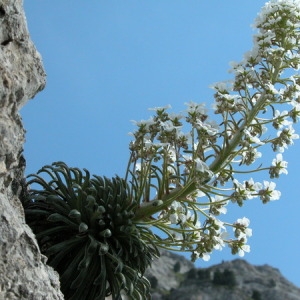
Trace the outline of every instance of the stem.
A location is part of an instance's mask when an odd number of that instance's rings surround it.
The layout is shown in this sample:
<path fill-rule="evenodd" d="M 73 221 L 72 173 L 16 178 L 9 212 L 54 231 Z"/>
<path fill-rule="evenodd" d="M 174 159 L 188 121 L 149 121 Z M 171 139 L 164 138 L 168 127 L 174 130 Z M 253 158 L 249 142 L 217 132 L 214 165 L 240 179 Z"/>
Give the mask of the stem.
<path fill-rule="evenodd" d="M 252 121 L 258 113 L 260 109 L 264 106 L 266 99 L 266 94 L 267 93 L 263 92 L 253 108 L 245 119 L 238 131 L 233 137 L 230 141 L 228 145 L 213 162 L 210 166 L 210 170 L 215 173 L 217 173 L 224 164 L 227 164 L 227 160 L 230 155 L 232 155 L 233 152 L 240 142 L 246 128 L 250 125 Z"/>
<path fill-rule="evenodd" d="M 149 202 L 145 202 L 140 205 L 135 214 L 134 221 L 138 221 L 149 217 L 156 213 L 157 213 L 165 209 L 172 204 L 173 201 L 178 200 L 182 200 L 186 199 L 186 197 L 196 190 L 196 184 L 194 181 L 190 181 L 188 184 L 183 187 L 178 187 L 173 190 L 168 194 L 163 196 L 161 200 L 153 200 Z"/>
<path fill-rule="evenodd" d="M 261 95 L 259 99 L 256 103 L 254 107 L 250 110 L 249 114 L 245 119 L 243 123 L 238 132 L 237 132 L 229 143 L 228 149 L 224 149 L 216 159 L 210 166 L 210 170 L 217 174 L 220 168 L 227 164 L 227 160 L 230 155 L 238 145 L 243 135 L 244 130 L 250 125 L 252 121 L 258 113 L 260 109 L 264 106 L 266 99 L 266 92 L 264 91 Z M 273 74 L 270 74 L 271 82 L 274 85 L 277 81 L 279 76 L 282 69 L 282 58 L 285 54 L 282 54 L 275 64 Z M 281 43 L 283 48 L 286 49 L 286 38 L 285 36 Z M 245 92 L 248 92 L 247 88 Z"/>

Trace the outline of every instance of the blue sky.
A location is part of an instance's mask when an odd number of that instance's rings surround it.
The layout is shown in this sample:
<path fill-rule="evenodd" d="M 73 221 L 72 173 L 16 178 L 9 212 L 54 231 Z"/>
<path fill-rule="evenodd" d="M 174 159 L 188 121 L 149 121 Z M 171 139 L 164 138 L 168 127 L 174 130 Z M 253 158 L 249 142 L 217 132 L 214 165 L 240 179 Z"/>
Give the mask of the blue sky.
<path fill-rule="evenodd" d="M 213 100 L 213 91 L 207 87 L 213 83 L 231 78 L 228 72 L 230 61 L 239 61 L 247 50 L 251 50 L 253 30 L 250 26 L 265 1 L 259 0 L 238 0 L 182 1 L 176 0 L 152 1 L 138 0 L 120 1 L 23 0 L 31 37 L 42 56 L 47 75 L 47 87 L 21 110 L 26 131 L 25 155 L 27 162 L 26 174 L 34 173 L 44 165 L 57 161 L 64 161 L 70 166 L 90 169 L 93 174 L 108 176 L 124 175 L 129 156 L 128 144 L 130 140 L 129 132 L 135 129 L 129 120 L 147 119 L 151 114 L 148 108 L 171 104 L 175 113 L 185 110 L 184 103 L 189 101 L 206 102 L 209 108 Z M 299 251 L 300 205 L 298 188 L 300 179 L 298 173 L 300 166 L 299 158 L 300 141 L 296 140 L 295 145 L 284 153 L 284 159 L 289 162 L 288 175 L 283 175 L 276 183 L 282 194 L 281 200 L 263 206 L 258 199 L 249 202 L 242 208 L 235 208 L 227 213 L 231 220 L 245 216 L 250 218 L 253 235 L 249 240 L 251 252 L 245 256 L 246 260 L 256 265 L 269 264 L 279 269 L 287 279 L 300 287 L 300 260 Z M 210 262 L 198 261 L 197 266 L 204 267 L 237 257 L 231 255 L 229 250 L 213 253 Z M 296 127 L 299 134 L 300 125 Z"/>

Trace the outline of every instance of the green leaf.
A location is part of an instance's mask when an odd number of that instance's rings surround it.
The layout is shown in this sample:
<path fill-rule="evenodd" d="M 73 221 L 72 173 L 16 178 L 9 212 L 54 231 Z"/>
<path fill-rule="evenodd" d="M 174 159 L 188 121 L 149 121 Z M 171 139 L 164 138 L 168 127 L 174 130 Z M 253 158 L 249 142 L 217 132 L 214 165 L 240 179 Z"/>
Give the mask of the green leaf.
<path fill-rule="evenodd" d="M 78 228 L 78 224 L 75 223 L 70 220 L 66 217 L 61 215 L 62 214 L 56 213 L 51 214 L 47 219 L 50 222 L 62 222 L 71 226 L 71 228 L 76 229 Z"/>
<path fill-rule="evenodd" d="M 83 241 L 78 238 L 71 238 L 73 239 L 69 239 L 54 245 L 49 248 L 48 249 L 46 253 L 47 256 L 49 256 L 59 252 L 68 247 L 70 247 L 74 244 L 80 243 Z"/>
<path fill-rule="evenodd" d="M 108 229 L 106 229 L 99 233 L 100 236 L 107 238 L 111 236 L 112 234 L 110 230 Z"/>
<path fill-rule="evenodd" d="M 105 255 L 109 250 L 109 246 L 108 244 L 100 243 L 99 242 L 100 247 L 99 248 L 99 255 Z"/>
<path fill-rule="evenodd" d="M 99 244 L 92 236 L 89 236 L 90 242 L 90 244 L 89 245 L 85 247 L 85 255 L 80 263 L 79 262 L 78 269 L 80 270 L 84 268 L 87 268 L 89 265 L 98 247 L 98 243 Z"/>
<path fill-rule="evenodd" d="M 63 274 L 69 270 L 69 268 L 74 267 L 77 271 L 77 267 L 79 260 L 83 258 L 82 257 L 84 253 L 84 240 L 80 240 L 79 238 L 76 242 L 73 238 L 74 243 L 70 241 L 71 242 L 62 246 L 59 250 L 54 253 L 55 255 L 51 256 L 49 263 L 52 267 L 56 269 L 58 266 L 62 270 L 64 271 L 60 273 Z M 54 250 L 49 248 L 45 255 L 49 256 L 50 253 L 49 250 L 52 251 Z M 75 274 L 76 272 L 71 271 L 70 270 L 71 274 Z M 74 256 L 69 256 L 74 252 Z"/>
<path fill-rule="evenodd" d="M 79 220 L 81 219 L 81 214 L 78 210 L 74 209 L 73 209 L 69 212 L 68 217 L 69 217 L 78 221 Z"/>
<path fill-rule="evenodd" d="M 49 212 L 41 209 L 25 209 L 25 212 L 26 216 L 35 215 L 39 215 L 48 216 L 49 214 Z"/>
<path fill-rule="evenodd" d="M 69 228 L 69 226 L 68 225 L 64 225 L 60 226 L 56 226 L 40 232 L 36 234 L 36 238 L 38 239 L 44 236 L 49 236 L 47 235 L 52 236 L 50 235 L 55 234 L 62 233 L 63 231 L 67 231 Z"/>
<path fill-rule="evenodd" d="M 89 227 L 88 226 L 88 225 L 82 222 L 81 222 L 79 226 L 79 232 L 82 233 L 87 231 Z"/>

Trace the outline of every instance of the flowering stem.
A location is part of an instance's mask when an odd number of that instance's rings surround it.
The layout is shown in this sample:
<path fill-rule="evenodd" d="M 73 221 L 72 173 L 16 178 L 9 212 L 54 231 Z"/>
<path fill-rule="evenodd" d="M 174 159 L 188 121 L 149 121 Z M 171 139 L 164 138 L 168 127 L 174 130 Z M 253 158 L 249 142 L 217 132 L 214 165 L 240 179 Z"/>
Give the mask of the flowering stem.
<path fill-rule="evenodd" d="M 154 214 L 159 212 L 165 209 L 171 205 L 173 201 L 178 200 L 186 199 L 186 197 L 196 190 L 196 185 L 195 181 L 190 181 L 190 182 L 185 185 L 186 186 L 176 188 L 169 193 L 164 195 L 161 200 L 157 200 L 157 199 L 147 202 L 142 203 L 138 209 L 137 210 L 135 214 L 134 220 L 137 221 L 147 218 L 148 218 Z"/>
<path fill-rule="evenodd" d="M 165 111 L 170 106 L 153 108 L 156 114 L 148 120 L 137 121 L 138 130 L 134 133 L 135 141 L 130 144 L 132 154 L 126 177 L 130 193 L 128 197 L 135 201 L 133 222 L 137 227 L 144 226 L 150 231 L 148 240 L 161 248 L 191 252 L 193 261 L 198 258 L 209 259 L 209 255 L 214 249 L 220 250 L 228 243 L 233 254 L 237 253 L 241 256 L 250 251 L 247 240 L 252 234 L 248 219 L 244 217 L 231 224 L 219 220 L 218 216 L 227 212 L 225 206 L 232 202 L 242 206 L 245 200 L 259 197 L 263 203 L 279 199 L 281 193 L 275 190 L 276 184 L 265 180 L 261 184 L 251 178 L 240 183 L 234 175 L 249 174 L 260 171 L 268 171 L 270 178 L 277 178 L 282 173 L 287 173 L 287 162 L 283 161 L 281 154 L 277 154 L 270 167 L 248 167 L 263 155 L 256 150 L 263 145 L 270 144 L 274 152 L 283 150 L 293 143 L 293 139 L 299 138 L 292 127 L 300 115 L 299 95 L 300 91 L 299 75 L 284 78 L 283 71 L 300 69 L 300 59 L 298 42 L 300 38 L 300 9 L 297 0 L 276 1 L 271 0 L 256 20 L 255 26 L 260 30 L 255 36 L 253 49 L 246 54 L 242 62 L 233 64 L 233 71 L 235 78 L 230 84 L 223 82 L 215 84 L 215 113 L 220 115 L 221 121 L 219 125 L 209 117 L 204 105 L 192 102 L 186 103 L 188 107 L 184 115 L 169 114 Z M 184 117 L 190 130 L 186 133 L 182 132 L 183 124 L 178 120 Z M 227 226 L 233 227 L 234 239 L 227 238 Z M 290 104 L 293 108 L 289 111 L 276 109 L 283 104 Z M 265 135 L 267 125 L 273 127 L 275 136 Z M 152 233 L 151 226 L 160 232 L 163 237 Z M 205 196 L 207 200 L 197 200 Z"/>
<path fill-rule="evenodd" d="M 241 141 L 244 133 L 244 131 L 251 123 L 258 113 L 262 108 L 265 104 L 266 98 L 266 92 L 263 92 L 253 108 L 253 109 L 250 110 L 248 115 L 246 115 L 245 119 L 241 126 L 237 132 L 233 137 L 226 148 L 221 151 L 219 155 L 212 163 L 209 168 L 212 172 L 216 173 L 221 169 L 219 168 L 225 167 L 224 163 L 226 166 L 229 156 L 233 154 L 235 149 Z"/>

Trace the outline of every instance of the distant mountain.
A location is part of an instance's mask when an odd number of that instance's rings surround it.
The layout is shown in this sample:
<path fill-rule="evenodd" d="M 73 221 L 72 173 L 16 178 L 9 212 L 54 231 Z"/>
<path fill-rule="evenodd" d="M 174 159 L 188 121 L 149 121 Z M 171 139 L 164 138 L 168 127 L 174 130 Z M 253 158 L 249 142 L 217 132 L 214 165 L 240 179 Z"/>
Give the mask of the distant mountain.
<path fill-rule="evenodd" d="M 146 277 L 150 280 L 152 287 L 152 300 L 300 300 L 300 289 L 283 277 L 279 270 L 268 265 L 256 266 L 250 264 L 244 260 L 238 259 L 226 262 L 206 268 L 195 268 L 192 263 L 182 256 L 166 251 L 162 251 L 159 259 L 153 262 L 152 267 L 147 270 Z"/>

